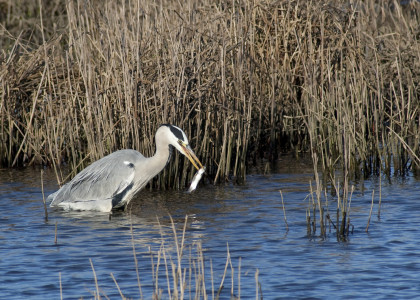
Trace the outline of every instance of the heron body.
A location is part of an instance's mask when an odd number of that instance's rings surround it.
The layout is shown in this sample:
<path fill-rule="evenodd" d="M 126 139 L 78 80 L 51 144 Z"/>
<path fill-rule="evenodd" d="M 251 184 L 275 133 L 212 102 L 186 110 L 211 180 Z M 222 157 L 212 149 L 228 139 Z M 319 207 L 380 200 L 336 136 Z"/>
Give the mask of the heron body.
<path fill-rule="evenodd" d="M 135 150 L 120 150 L 110 154 L 95 162 L 80 172 L 75 177 L 56 192 L 50 195 L 47 199 L 52 200 L 50 206 L 56 206 L 61 207 L 67 210 L 92 210 L 104 212 L 109 212 L 113 209 L 125 207 L 136 194 L 155 176 L 165 167 L 170 158 L 172 145 L 189 159 L 197 169 L 202 168 L 201 164 L 189 146 L 187 137 L 181 129 L 173 125 L 166 124 L 159 127 L 156 133 L 155 139 L 156 143 L 156 151 L 154 156 L 148 158 L 144 157 L 141 153 Z"/>

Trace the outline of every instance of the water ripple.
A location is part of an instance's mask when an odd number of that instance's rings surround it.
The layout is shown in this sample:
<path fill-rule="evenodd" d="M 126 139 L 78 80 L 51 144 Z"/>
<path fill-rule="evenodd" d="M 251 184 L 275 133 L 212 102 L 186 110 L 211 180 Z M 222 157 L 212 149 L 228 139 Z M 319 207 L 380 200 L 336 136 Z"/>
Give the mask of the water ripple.
<path fill-rule="evenodd" d="M 294 298 L 322 299 L 327 298 L 359 298 L 386 299 L 416 298 L 420 293 L 418 275 L 420 271 L 420 203 L 418 195 L 418 183 L 413 177 L 392 184 L 383 183 L 380 219 L 377 217 L 378 201 L 376 197 L 369 233 L 365 233 L 371 198 L 370 186 L 378 190 L 378 181 L 365 181 L 363 189 L 358 185 L 353 196 L 350 217 L 355 229 L 346 242 L 338 241 L 333 231 L 325 237 L 308 237 L 306 231 L 306 213 L 310 174 L 296 172 L 292 174 L 252 175 L 244 186 L 203 186 L 190 196 L 182 192 L 143 191 L 133 202 L 129 213 L 118 213 L 113 215 L 50 210 L 48 223 L 44 219 L 44 211 L 38 173 L 27 171 L 0 171 L 0 272 L 2 278 L 1 299 L 55 299 L 60 297 L 60 276 L 64 298 L 91 298 L 96 289 L 90 259 L 93 264 L 101 290 L 111 299 L 119 298 L 119 293 L 110 275 L 113 274 L 125 296 L 139 299 L 136 267 L 133 255 L 134 245 L 144 298 L 149 299 L 154 289 L 152 262 L 156 264 L 163 246 L 172 257 L 176 257 L 176 248 L 169 214 L 173 217 L 178 233 L 185 226 L 184 219 L 188 214 L 185 237 L 186 254 L 197 257 L 197 244 L 203 249 L 207 279 L 206 286 L 211 295 L 210 266 L 213 271 L 215 288 L 220 284 L 229 252 L 235 279 L 240 266 L 240 294 L 243 299 L 254 298 L 256 293 L 256 272 L 265 299 Z M 230 299 L 232 274 L 228 272 L 221 299 Z M 289 230 L 285 226 L 279 189 L 283 192 Z M 54 188 L 54 176 L 47 174 L 45 188 L 50 193 Z M 162 264 L 158 279 L 163 289 L 166 285 L 165 272 Z M 335 210 L 334 196 L 329 196 L 331 212 Z M 238 282 L 234 281 L 234 294 L 238 294 Z M 57 224 L 57 245 L 55 241 L 55 228 Z"/>

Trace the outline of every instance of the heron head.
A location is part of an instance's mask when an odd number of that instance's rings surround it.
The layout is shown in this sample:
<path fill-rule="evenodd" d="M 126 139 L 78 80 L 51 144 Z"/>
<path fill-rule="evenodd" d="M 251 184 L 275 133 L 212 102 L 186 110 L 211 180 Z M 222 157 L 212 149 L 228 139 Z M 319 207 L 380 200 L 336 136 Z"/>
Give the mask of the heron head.
<path fill-rule="evenodd" d="M 167 128 L 166 135 L 169 140 L 169 144 L 173 146 L 180 152 L 188 158 L 197 170 L 203 168 L 201 163 L 189 145 L 188 139 L 186 135 L 183 130 L 176 126 L 168 124 L 163 124 L 161 127 L 165 126 Z"/>

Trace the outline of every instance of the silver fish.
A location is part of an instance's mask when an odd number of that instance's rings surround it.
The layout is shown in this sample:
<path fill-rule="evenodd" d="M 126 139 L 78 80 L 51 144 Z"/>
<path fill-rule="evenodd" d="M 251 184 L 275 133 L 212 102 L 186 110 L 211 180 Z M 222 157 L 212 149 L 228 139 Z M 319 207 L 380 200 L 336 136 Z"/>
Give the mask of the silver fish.
<path fill-rule="evenodd" d="M 198 183 L 202 177 L 202 176 L 204 173 L 206 168 L 204 167 L 200 169 L 196 173 L 193 178 L 190 186 L 187 192 L 188 193 L 189 193 L 193 192 L 196 188 Z"/>

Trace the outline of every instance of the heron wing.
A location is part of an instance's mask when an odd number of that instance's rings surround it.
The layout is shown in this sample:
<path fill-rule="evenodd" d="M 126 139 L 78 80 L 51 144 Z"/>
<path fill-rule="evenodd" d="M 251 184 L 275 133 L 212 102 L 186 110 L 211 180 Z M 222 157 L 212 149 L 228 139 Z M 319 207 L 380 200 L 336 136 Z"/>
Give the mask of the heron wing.
<path fill-rule="evenodd" d="M 53 200 L 51 204 L 53 206 L 64 202 L 67 203 L 84 202 L 88 205 L 88 203 L 100 203 L 100 201 L 112 201 L 112 207 L 115 207 L 124 197 L 127 192 L 134 186 L 135 166 L 139 160 L 146 159 L 139 152 L 132 150 L 120 150 L 109 155 L 95 162 L 76 175 L 70 182 L 65 185 L 58 191 L 50 196 Z"/>

